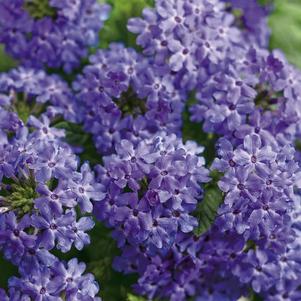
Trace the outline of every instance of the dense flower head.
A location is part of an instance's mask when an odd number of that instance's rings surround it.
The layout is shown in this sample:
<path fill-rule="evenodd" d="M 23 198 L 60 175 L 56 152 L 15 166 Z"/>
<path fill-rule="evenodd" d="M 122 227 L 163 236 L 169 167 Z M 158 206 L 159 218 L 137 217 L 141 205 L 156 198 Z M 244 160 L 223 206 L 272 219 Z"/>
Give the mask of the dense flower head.
<path fill-rule="evenodd" d="M 39 133 L 39 129 L 30 133 L 28 128 L 23 126 L 9 142 L 10 149 L 4 143 L 1 156 L 9 158 L 1 164 L 1 208 L 3 212 L 8 212 L 0 217 L 4 219 L 2 232 L 3 237 L 2 242 L 4 248 L 12 259 L 18 261 L 25 252 L 25 248 L 33 248 L 37 245 L 48 250 L 56 246 L 64 252 L 69 251 L 73 242 L 80 250 L 84 244 L 89 243 L 89 238 L 83 231 L 90 230 L 94 225 L 90 218 L 83 218 L 78 221 L 74 208 L 78 205 L 83 212 L 92 212 L 91 200 L 101 200 L 103 196 L 103 185 L 95 183 L 94 176 L 87 163 L 83 164 L 79 170 L 79 162 L 70 147 L 56 136 L 46 135 L 44 130 Z M 34 236 L 24 233 L 25 242 L 19 232 L 24 229 L 29 231 L 30 227 L 34 227 L 36 231 Z M 13 232 L 20 239 L 19 248 L 15 248 L 16 239 L 8 233 Z M 20 252 L 19 256 L 15 257 L 12 252 Z M 54 133 L 64 134 L 54 128 Z M 24 215 L 21 222 L 18 217 Z M 51 134 L 51 128 L 46 132 Z M 12 239 L 12 245 L 8 242 Z"/>
<path fill-rule="evenodd" d="M 1 138 L 0 152 L 0 248 L 6 259 L 17 265 L 24 280 L 12 280 L 11 300 L 25 300 L 30 297 L 42 300 L 56 300 L 60 294 L 57 290 L 65 288 L 53 286 L 53 271 L 48 270 L 58 259 L 49 252 L 55 248 L 67 253 L 73 245 L 79 250 L 91 242 L 87 232 L 94 227 L 93 218 L 86 216 L 80 218 L 80 213 L 92 212 L 92 199 L 96 201 L 104 199 L 103 186 L 95 182 L 94 173 L 86 162 L 81 165 L 79 159 L 71 147 L 65 141 L 65 130 L 55 127 L 56 122 L 65 116 L 71 120 L 76 120 L 73 108 L 73 96 L 67 85 L 58 76 L 48 76 L 42 71 L 19 68 L 1 76 L 1 97 L 0 110 L 6 118 L 2 120 L 0 127 Z M 69 300 L 82 300 L 88 295 L 92 301 L 99 289 L 94 285 L 92 277 L 86 276 L 75 285 L 76 290 L 72 289 L 67 293 Z M 45 285 L 46 290 L 42 297 L 38 297 L 38 287 L 42 291 L 41 285 Z M 60 280 L 57 285 L 61 286 Z"/>
<path fill-rule="evenodd" d="M 0 74 L 0 90 L 1 96 L 0 109 L 0 113 L 4 118 L 0 120 L 3 128 L 15 130 L 21 125 L 19 119 L 26 123 L 29 115 L 37 116 L 46 111 L 45 117 L 41 117 L 43 121 L 38 122 L 32 119 L 32 126 L 38 127 L 44 124 L 47 128 L 49 125 L 49 120 L 46 120 L 47 117 L 51 119 L 58 115 L 62 115 L 64 119 L 74 122 L 79 120 L 78 112 L 80 112 L 75 105 L 75 100 L 71 90 L 68 86 L 66 82 L 56 75 L 47 75 L 43 70 L 35 70 L 31 68 L 18 67 L 17 69 L 13 69 L 9 72 Z M 17 118 L 16 111 L 19 115 Z"/>
<path fill-rule="evenodd" d="M 27 66 L 38 67 L 62 68 L 68 72 L 80 65 L 81 61 L 88 53 L 88 48 L 97 44 L 99 31 L 102 27 L 104 22 L 108 17 L 111 8 L 105 4 L 100 4 L 93 0 L 78 1 L 38 0 L 31 1 L 25 0 L 9 1 L 11 0 L 3 0 L 0 4 L 0 41 L 6 46 L 7 52 Z"/>
<path fill-rule="evenodd" d="M 217 217 L 211 230 L 199 237 L 189 232 L 178 233 L 168 252 L 151 248 L 138 242 L 136 246 L 131 242 L 123 240 L 121 245 L 125 244 L 122 255 L 115 260 L 115 268 L 128 273 L 138 272 L 140 276 L 136 288 L 138 292 L 152 298 L 156 297 L 174 300 L 186 300 L 191 296 L 199 296 L 199 300 L 236 300 L 242 295 L 247 295 L 248 285 L 256 292 L 268 298 L 277 298 L 297 300 L 299 295 L 295 290 L 300 284 L 300 261 L 297 254 L 300 247 L 300 224 L 297 213 L 300 207 L 300 200 L 295 190 L 299 185 L 299 156 L 294 147 L 295 139 L 299 137 L 300 116 L 299 112 L 300 100 L 298 84 L 300 80 L 300 73 L 288 63 L 279 51 L 271 53 L 263 47 L 267 46 L 269 31 L 266 26 L 266 17 L 269 9 L 253 2 L 233 1 L 223 4 L 218 1 L 162 1 L 155 2 L 155 9 L 144 9 L 143 17 L 130 20 L 128 26 L 129 30 L 138 34 L 137 43 L 144 48 L 144 53 L 153 59 L 156 65 L 167 66 L 182 84 L 174 86 L 183 92 L 195 89 L 196 103 L 191 108 L 191 119 L 195 122 L 203 122 L 203 130 L 223 136 L 217 143 L 218 155 L 211 168 L 222 173 L 217 185 L 223 193 L 224 200 L 217 213 Z M 238 295 L 233 297 L 227 289 L 234 285 Z M 118 225 L 116 237 L 122 236 L 124 229 Z M 108 209 L 115 212 L 118 205 L 113 203 Z M 115 223 L 111 213 L 107 215 L 108 222 Z M 199 291 L 203 284 L 208 291 Z M 206 54 L 206 46 L 212 50 Z M 177 276 L 178 269 L 182 274 Z M 185 263 L 185 268 L 179 268 Z"/>
<path fill-rule="evenodd" d="M 300 260 L 298 254 L 300 247 L 294 242 L 295 234 L 291 231 L 290 226 L 286 228 L 287 233 L 283 233 L 285 228 L 281 228 L 282 242 L 279 233 L 270 236 L 267 243 L 257 245 L 252 240 L 246 241 L 243 236 L 229 230 L 223 233 L 214 225 L 209 232 L 199 237 L 189 234 L 179 234 L 172 249 L 167 252 L 160 252 L 155 255 L 141 246 L 137 248 L 129 246 L 125 247 L 121 256 L 115 260 L 115 267 L 119 270 L 127 273 L 138 272 L 140 276 L 135 289 L 138 293 L 145 295 L 149 298 L 159 297 L 174 300 L 185 300 L 192 296 L 199 296 L 197 300 L 215 300 L 219 298 L 223 300 L 237 300 L 240 296 L 248 294 L 249 285 L 258 293 L 268 298 L 278 298 L 283 295 L 292 296 L 290 300 L 297 300 L 300 295 L 296 289 L 300 281 Z M 278 244 L 282 244 L 281 248 L 274 248 Z"/>
<path fill-rule="evenodd" d="M 100 301 L 101 299 L 95 295 L 99 292 L 99 287 L 92 274 L 84 274 L 86 267 L 85 263 L 79 263 L 77 259 L 71 259 L 68 263 L 61 262 L 57 259 L 54 266 L 48 267 L 41 267 L 34 268 L 28 273 L 21 273 L 21 278 L 13 277 L 9 278 L 9 290 L 10 300 L 39 300 L 43 301 L 50 300 L 55 300 L 59 301 L 63 300 L 74 301 Z"/>
<path fill-rule="evenodd" d="M 225 197 L 224 204 L 219 211 L 219 218 L 220 226 L 225 230 L 234 228 L 238 233 L 243 234 L 248 238 L 252 239 L 256 239 L 269 236 L 273 230 L 279 226 L 282 226 L 290 220 L 289 216 L 291 212 L 295 207 L 294 198 L 295 200 L 294 189 L 296 182 L 296 175 L 300 169 L 298 165 L 294 160 L 294 148 L 289 145 L 282 146 L 278 145 L 273 147 L 269 144 L 263 145 L 260 136 L 256 134 L 245 136 L 243 145 L 239 145 L 234 151 L 232 144 L 228 140 L 222 139 L 220 142 L 220 151 L 221 159 L 217 158 L 211 167 L 225 173 L 219 182 L 219 186 L 222 191 L 226 193 Z"/>
<path fill-rule="evenodd" d="M 104 158 L 104 167 L 98 166 L 98 180 L 105 184 L 107 191 L 105 199 L 95 206 L 95 213 L 100 219 L 105 221 L 110 227 L 114 227 L 113 235 L 121 247 L 127 241 L 132 244 L 142 244 L 146 247 L 162 249 L 168 249 L 174 241 L 177 232 L 190 233 L 198 223 L 190 214 L 196 207 L 202 196 L 202 191 L 200 184 L 209 181 L 208 172 L 204 166 L 204 158 L 197 156 L 203 150 L 195 144 L 185 144 L 174 135 L 166 135 L 160 132 L 150 139 L 145 139 L 135 143 L 128 140 L 122 140 L 116 147 L 116 154 Z"/>
<path fill-rule="evenodd" d="M 165 130 L 169 133 L 180 133 L 182 111 L 184 106 L 182 92 L 175 88 L 176 80 L 168 69 L 155 67 L 151 61 L 137 53 L 134 49 L 126 48 L 120 44 L 111 44 L 109 50 L 100 50 L 90 57 L 90 64 L 84 68 L 83 72 L 73 84 L 74 89 L 78 92 L 77 96 L 81 105 L 84 109 L 83 118 L 85 129 L 93 134 L 96 145 L 100 153 L 109 154 L 113 152 L 115 144 L 124 139 L 135 140 L 137 136 L 148 138 L 158 130 Z"/>
<path fill-rule="evenodd" d="M 199 300 L 215 300 L 214 297 L 220 296 L 221 300 L 235 300 L 244 294 L 246 288 L 243 284 L 239 285 L 238 281 L 227 271 L 234 263 L 233 255 L 226 252 L 230 245 L 233 250 L 229 252 L 240 254 L 242 251 L 243 243 L 235 242 L 235 236 L 228 234 L 222 234 L 217 232 L 213 232 L 200 238 L 189 234 L 179 234 L 173 247 L 167 252 L 161 252 L 151 256 L 147 254 L 148 251 L 142 248 L 134 248 L 126 247 L 121 257 L 116 260 L 115 264 L 118 269 L 127 272 L 132 272 L 135 266 L 140 275 L 137 285 L 135 285 L 135 289 L 138 293 L 147 295 L 150 299 L 156 296 L 163 299 L 167 298 L 171 300 L 185 300 L 193 296 L 198 296 Z M 134 260 L 131 264 L 125 265 L 127 259 Z M 234 242 L 235 246 L 231 246 Z"/>
<path fill-rule="evenodd" d="M 176 73 L 178 78 L 181 78 L 181 85 L 189 90 L 194 88 L 197 83 L 198 78 L 202 75 L 202 67 L 213 69 L 227 59 L 227 55 L 239 41 L 244 39 L 240 31 L 235 25 L 235 19 L 233 15 L 227 12 L 226 7 L 222 2 L 213 0 L 198 0 L 186 1 L 182 0 L 172 1 L 161 0 L 155 2 L 155 8 L 146 8 L 143 12 L 143 18 L 134 18 L 129 20 L 128 29 L 132 32 L 138 35 L 137 44 L 143 47 L 145 54 L 154 57 L 156 65 L 165 65 L 167 60 L 168 66 L 172 72 Z"/>
<path fill-rule="evenodd" d="M 19 271 L 25 275 L 32 273 L 33 277 L 37 277 L 35 281 L 39 279 L 38 271 L 43 269 L 43 275 L 48 267 L 53 266 L 57 260 L 49 251 L 55 247 L 63 252 L 69 251 L 73 244 L 80 251 L 85 245 L 90 243 L 89 235 L 85 233 L 94 227 L 94 223 L 91 217 L 83 217 L 79 218 L 75 210 L 78 204 L 84 212 L 88 207 L 80 205 L 91 202 L 87 196 L 85 200 L 79 200 L 77 192 L 73 187 L 72 179 L 69 181 L 63 176 L 64 166 L 58 167 L 59 173 L 48 180 L 38 180 L 35 176 L 35 169 L 32 168 L 30 163 L 22 167 L 21 161 L 17 167 L 23 174 L 21 179 L 18 173 L 4 176 L 1 185 L 0 246 L 6 258 L 19 267 Z M 87 287 L 90 277 L 75 285 L 77 289 L 83 292 L 71 290 L 69 300 L 82 300 L 86 294 Z M 94 300 L 93 292 L 97 293 L 98 289 L 91 288 L 91 300 Z M 92 189 L 86 190 L 96 194 L 98 187 L 97 185 Z M 57 188 L 52 187 L 54 179 L 59 182 Z M 94 199 L 101 199 L 102 192 L 100 190 L 98 197 L 94 197 Z M 52 281 L 52 275 L 51 277 L 46 273 L 46 278 L 50 277 L 47 282 Z M 50 295 L 53 293 L 56 297 L 58 292 L 50 291 Z M 30 278 L 26 282 L 31 283 L 35 282 Z M 31 153 L 29 158 L 33 159 L 33 153 Z M 91 186 L 93 180 L 93 176 L 89 183 Z M 68 165 L 68 173 L 72 171 Z M 19 287 L 22 291 L 25 287 Z M 32 294 L 37 293 L 32 290 Z M 78 187 L 82 187 L 80 183 Z M 30 296 L 34 297 L 30 292 Z"/>
<path fill-rule="evenodd" d="M 270 53 L 265 50 L 252 48 L 248 48 L 237 55 L 236 60 L 230 60 L 225 68 L 205 78 L 198 88 L 196 94 L 198 103 L 191 108 L 192 120 L 204 122 L 204 130 L 211 132 L 216 132 L 222 135 L 227 135 L 240 139 L 248 134 L 254 133 L 261 134 L 272 143 L 275 138 L 281 140 L 293 143 L 295 138 L 299 131 L 299 126 L 300 116 L 299 109 L 300 93 L 297 83 L 300 82 L 300 72 L 295 69 L 284 60 L 279 52 Z"/>

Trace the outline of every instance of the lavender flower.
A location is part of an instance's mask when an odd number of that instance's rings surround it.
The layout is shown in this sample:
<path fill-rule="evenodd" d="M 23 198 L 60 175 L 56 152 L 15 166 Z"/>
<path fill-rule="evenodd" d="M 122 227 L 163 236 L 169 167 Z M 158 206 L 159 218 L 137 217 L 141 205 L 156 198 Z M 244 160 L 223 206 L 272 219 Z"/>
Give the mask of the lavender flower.
<path fill-rule="evenodd" d="M 181 122 L 181 115 L 183 108 L 181 93 L 176 90 L 173 83 L 175 79 L 167 70 L 159 69 L 152 65 L 150 61 L 137 53 L 132 49 L 127 49 L 119 44 L 111 44 L 109 50 L 100 50 L 90 57 L 91 64 L 84 68 L 83 72 L 73 84 L 74 90 L 79 91 L 77 95 L 84 110 L 84 125 L 86 130 L 92 133 L 99 152 L 106 154 L 112 153 L 116 144 L 123 139 L 133 139 L 142 132 L 145 138 L 150 137 L 152 133 L 160 129 L 166 129 L 168 133 L 179 133 Z"/>
<path fill-rule="evenodd" d="M 153 246 L 159 249 L 170 247 L 174 240 L 177 231 L 191 232 L 197 224 L 195 218 L 190 215 L 202 193 L 198 183 L 208 182 L 208 172 L 203 166 L 203 160 L 195 155 L 199 150 L 190 149 L 174 136 L 167 136 L 163 133 L 147 141 L 141 141 L 136 145 L 124 139 L 116 148 L 116 155 L 104 158 L 105 168 L 99 168 L 101 182 L 106 183 L 107 197 L 101 202 L 95 206 L 95 213 L 99 218 L 103 219 L 111 226 L 115 227 L 122 226 L 122 235 L 117 229 L 113 232 L 120 245 L 124 244 L 124 238 L 134 245 L 138 243 Z M 188 197 L 186 191 L 190 191 L 192 196 Z"/>
<path fill-rule="evenodd" d="M 102 185 L 95 183 L 94 174 L 87 162 L 80 167 L 78 158 L 71 147 L 65 142 L 65 131 L 57 129 L 53 126 L 57 118 L 65 116 L 72 118 L 72 111 L 68 111 L 72 104 L 72 93 L 61 79 L 55 76 L 47 76 L 44 72 L 19 68 L 1 76 L 3 99 L 0 104 L 1 111 L 5 112 L 17 120 L 14 127 L 8 125 L 5 119 L 1 125 L 0 130 L 3 136 L 0 147 L 2 160 L 0 172 L 1 177 L 0 190 L 0 248 L 6 258 L 19 267 L 22 279 L 11 278 L 9 293 L 11 300 L 26 300 L 30 298 L 37 298 L 41 300 L 59 300 L 64 286 L 61 275 L 55 275 L 50 268 L 58 263 L 58 259 L 49 252 L 55 247 L 64 252 L 69 251 L 73 244 L 80 250 L 91 241 L 87 232 L 95 226 L 91 217 L 80 217 L 80 210 L 76 212 L 77 206 L 82 208 L 84 213 L 87 209 L 83 204 L 91 204 L 91 200 L 99 201 L 103 198 Z M 77 283 L 76 288 L 68 292 L 68 300 L 82 300 L 88 296 L 88 300 L 93 300 L 98 288 L 91 275 L 85 275 Z M 80 196 L 81 188 L 85 189 L 84 194 Z"/>
<path fill-rule="evenodd" d="M 98 285 L 91 274 L 83 274 L 85 270 L 85 264 L 81 263 L 78 263 L 77 259 L 72 259 L 66 265 L 62 262 L 58 262 L 58 265 L 56 269 L 52 268 L 40 267 L 36 269 L 32 269 L 29 274 L 21 274 L 21 278 L 12 277 L 9 281 L 10 296 L 13 298 L 18 295 L 19 300 L 26 300 L 30 298 L 43 301 L 46 300 L 63 300 L 62 295 L 64 295 L 67 300 L 99 300 L 101 299 L 95 296 L 99 290 Z"/>
<path fill-rule="evenodd" d="M 89 63 L 76 77 L 71 88 L 59 77 L 29 67 L 46 68 L 63 68 L 67 73 L 80 66 L 80 60 L 88 55 L 88 47 L 97 44 L 99 31 L 108 15 L 109 7 L 93 1 L 12 1 L 3 0 L 0 5 L 0 39 L 9 53 L 25 65 L 0 76 L 0 248 L 6 258 L 19 267 L 20 278 L 10 278 L 8 292 L 0 291 L 0 300 L 100 300 L 97 296 L 99 288 L 92 274 L 84 274 L 86 266 L 75 259 L 63 263 L 51 253 L 55 248 L 67 253 L 73 246 L 80 251 L 91 241 L 88 233 L 94 226 L 93 218 L 80 214 L 92 213 L 110 229 L 122 253 L 114 261 L 114 268 L 120 272 L 139 274 L 134 291 L 151 299 L 157 298 L 179 301 L 195 298 L 199 300 L 236 300 L 253 290 L 266 300 L 300 300 L 300 258 L 301 228 L 300 201 L 300 155 L 294 143 L 300 138 L 301 73 L 290 65 L 279 51 L 271 52 L 267 49 L 269 34 L 266 24 L 270 6 L 260 6 L 256 1 L 227 0 L 156 0 L 154 8 L 145 8 L 142 18 L 129 19 L 128 29 L 137 35 L 137 44 L 143 48 L 143 55 L 118 43 L 111 44 L 108 49 L 96 51 L 89 59 Z M 62 119 L 82 124 L 84 129 L 91 134 L 98 152 L 103 155 L 102 163 L 93 170 L 87 161 L 81 164 L 75 149 L 66 143 L 66 131 L 55 127 Z M 182 137 L 183 110 L 185 119 L 189 111 L 191 121 L 201 124 L 204 131 L 218 136 L 217 154 L 210 168 L 213 176 L 211 180 L 202 153 L 205 148 Z M 201 209 L 205 216 L 210 211 L 214 211 L 201 235 L 194 229 L 207 221 L 195 218 Z M 222 200 L 212 200 L 211 191 L 218 192 Z"/>
<path fill-rule="evenodd" d="M 98 32 L 102 27 L 104 22 L 108 17 L 111 8 L 107 5 L 100 5 L 95 0 L 87 1 L 76 1 L 72 3 L 68 1 L 44 0 L 42 4 L 38 1 L 31 1 L 23 0 L 18 2 L 2 1 L 0 9 L 1 13 L 0 36 L 0 41 L 5 45 L 8 52 L 14 57 L 27 66 L 36 67 L 64 68 L 65 71 L 70 73 L 73 69 L 79 67 L 82 58 L 88 55 L 88 48 L 97 44 L 98 40 Z"/>

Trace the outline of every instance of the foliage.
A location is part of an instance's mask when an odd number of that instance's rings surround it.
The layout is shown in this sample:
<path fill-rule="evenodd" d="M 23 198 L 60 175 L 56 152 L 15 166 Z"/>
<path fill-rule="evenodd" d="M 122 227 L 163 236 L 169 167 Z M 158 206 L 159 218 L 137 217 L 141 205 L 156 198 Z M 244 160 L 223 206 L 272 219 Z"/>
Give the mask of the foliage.
<path fill-rule="evenodd" d="M 274 11 L 271 16 L 269 22 L 272 32 L 270 45 L 271 49 L 279 48 L 285 53 L 289 61 L 299 67 L 301 67 L 301 58 L 300 54 L 301 44 L 301 4 L 299 0 L 275 0 Z"/>
<path fill-rule="evenodd" d="M 223 194 L 218 187 L 217 183 L 220 177 L 220 174 L 214 171 L 211 174 L 212 181 L 206 185 L 205 184 L 204 199 L 200 203 L 195 213 L 199 223 L 198 227 L 195 230 L 195 234 L 199 236 L 203 234 L 208 230 L 209 230 L 215 219 L 217 213 L 218 207 L 222 204 L 223 200 Z"/>
<path fill-rule="evenodd" d="M 146 301 L 146 299 L 140 296 L 136 296 L 132 294 L 128 294 L 127 299 L 127 301 Z"/>
<path fill-rule="evenodd" d="M 0 72 L 5 72 L 16 66 L 16 62 L 10 57 L 5 53 L 4 48 L 4 47 L 0 45 Z"/>
<path fill-rule="evenodd" d="M 142 11 L 145 7 L 153 5 L 153 0 L 133 0 L 129 1 L 119 0 L 108 0 L 104 2 L 111 4 L 112 10 L 111 15 L 109 19 L 106 23 L 100 34 L 100 47 L 104 48 L 108 47 L 109 43 L 114 42 L 118 42 L 122 41 L 128 46 L 137 48 L 137 45 L 135 44 L 136 36 L 128 31 L 127 30 L 127 23 L 129 18 L 133 17 L 140 16 Z M 105 0 L 100 0 L 101 3 Z"/>
<path fill-rule="evenodd" d="M 0 287 L 3 288 L 7 288 L 8 284 L 8 279 L 13 276 L 17 275 L 17 267 L 14 266 L 14 265 L 7 261 L 1 256 L 0 257 L 0 265 L 1 269 L 0 278 Z"/>

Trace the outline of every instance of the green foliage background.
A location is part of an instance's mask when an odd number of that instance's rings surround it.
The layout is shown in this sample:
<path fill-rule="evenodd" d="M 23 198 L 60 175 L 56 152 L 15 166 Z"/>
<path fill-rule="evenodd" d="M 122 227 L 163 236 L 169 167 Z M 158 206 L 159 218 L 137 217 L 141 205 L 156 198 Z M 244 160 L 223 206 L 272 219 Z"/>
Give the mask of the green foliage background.
<path fill-rule="evenodd" d="M 269 20 L 269 24 L 272 31 L 272 33 L 270 45 L 271 49 L 279 48 L 285 53 L 289 62 L 301 68 L 301 4 L 301 0 L 275 0 L 274 2 L 275 8 Z"/>
<path fill-rule="evenodd" d="M 130 287 L 137 280 L 135 275 L 125 276 L 112 270 L 111 266 L 113 257 L 120 253 L 110 235 L 110 231 L 98 222 L 95 228 L 90 232 L 92 244 L 79 253 L 74 249 L 68 254 L 55 253 L 60 257 L 67 260 L 75 256 L 87 263 L 88 271 L 93 272 L 101 286 L 101 295 L 104 301 L 144 301 L 145 299 L 132 294 Z M 301 0 L 275 0 L 275 9 L 269 20 L 269 24 L 272 30 L 270 49 L 279 48 L 283 50 L 290 62 L 301 68 Z M 100 34 L 100 48 L 107 48 L 110 42 L 123 42 L 126 46 L 140 49 L 135 44 L 135 36 L 127 31 L 126 26 L 128 18 L 140 15 L 144 7 L 153 5 L 153 0 L 107 0 L 106 2 L 112 5 L 112 14 Z M 207 186 L 204 200 L 196 214 L 200 220 L 200 225 L 196 231 L 197 235 L 206 232 L 213 220 L 217 209 L 222 200 L 222 196 L 216 186 L 219 175 L 213 174 L 213 181 Z M 212 162 L 214 151 L 214 144 L 216 137 L 204 134 L 200 126 L 189 121 L 188 106 L 183 115 L 183 140 L 193 139 L 206 147 L 205 156 L 208 162 Z M 58 127 L 66 129 L 69 142 L 74 145 L 85 145 L 85 151 L 82 155 L 81 160 L 89 160 L 94 164 L 102 162 L 91 145 L 91 137 L 83 132 L 79 126 L 61 122 Z M 8 278 L 17 274 L 17 269 L 0 256 L 0 287 L 6 288 Z M 0 72 L 5 72 L 18 64 L 5 54 L 1 46 L 0 51 Z M 252 300 L 259 300 L 258 297 L 253 296 Z M 193 95 L 188 103 L 193 103 Z"/>

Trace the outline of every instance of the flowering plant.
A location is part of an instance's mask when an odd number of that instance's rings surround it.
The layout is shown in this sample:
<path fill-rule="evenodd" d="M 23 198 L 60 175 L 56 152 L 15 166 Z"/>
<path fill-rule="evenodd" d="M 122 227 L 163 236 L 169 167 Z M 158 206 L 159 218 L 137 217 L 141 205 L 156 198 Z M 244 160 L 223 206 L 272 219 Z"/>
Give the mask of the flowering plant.
<path fill-rule="evenodd" d="M 268 25 L 269 14 L 275 9 L 271 1 L 241 0 L 134 0 L 127 4 L 120 0 L 99 1 L 91 0 L 0 0 L 0 40 L 10 60 L 6 69 L 0 75 L 0 233 L 1 269 L 5 279 L 1 278 L 0 301 L 77 301 L 108 300 L 235 301 L 244 297 L 250 300 L 281 301 L 297 301 L 301 299 L 301 170 L 300 166 L 301 112 L 301 72 L 287 60 L 283 51 L 269 48 L 272 32 Z"/>

